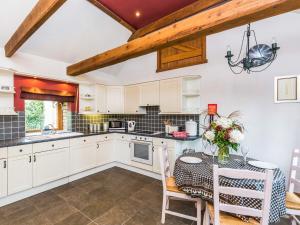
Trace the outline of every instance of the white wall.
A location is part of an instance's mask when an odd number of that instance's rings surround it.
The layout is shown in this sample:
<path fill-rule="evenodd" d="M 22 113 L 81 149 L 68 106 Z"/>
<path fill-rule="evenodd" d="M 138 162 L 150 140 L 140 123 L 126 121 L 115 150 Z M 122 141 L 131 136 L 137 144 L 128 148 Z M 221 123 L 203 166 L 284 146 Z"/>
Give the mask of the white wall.
<path fill-rule="evenodd" d="M 217 103 L 219 106 L 219 111 L 222 115 L 226 115 L 235 110 L 240 110 L 243 115 L 242 119 L 247 130 L 246 138 L 245 142 L 250 146 L 251 150 L 250 156 L 278 164 L 284 171 L 288 172 L 292 149 L 300 145 L 299 129 L 300 123 L 300 103 L 274 104 L 273 97 L 273 82 L 274 76 L 278 76 L 300 74 L 300 15 L 294 13 L 290 13 L 252 24 L 260 43 L 270 43 L 273 36 L 276 37 L 281 48 L 279 52 L 278 58 L 270 68 L 263 72 L 249 75 L 245 73 L 238 75 L 233 75 L 230 71 L 225 59 L 226 46 L 229 44 L 233 47 L 233 53 L 237 54 L 240 47 L 242 36 L 242 32 L 247 28 L 245 26 L 217 34 L 207 37 L 208 63 L 204 65 L 199 65 L 161 73 L 155 73 L 156 65 L 156 54 L 152 54 L 134 59 L 121 64 L 103 69 L 101 72 L 112 73 L 112 71 L 118 72 L 113 75 L 118 79 L 118 83 L 135 83 L 150 80 L 154 80 L 181 75 L 200 75 L 203 77 L 201 85 L 201 90 L 202 100 L 201 105 L 204 110 L 208 103 Z"/>

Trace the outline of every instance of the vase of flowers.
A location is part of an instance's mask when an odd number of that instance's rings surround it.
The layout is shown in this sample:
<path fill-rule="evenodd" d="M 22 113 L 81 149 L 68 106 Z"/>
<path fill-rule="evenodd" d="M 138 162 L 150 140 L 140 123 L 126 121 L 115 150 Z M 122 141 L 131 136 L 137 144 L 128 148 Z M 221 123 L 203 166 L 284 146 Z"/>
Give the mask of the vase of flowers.
<path fill-rule="evenodd" d="M 241 142 L 244 138 L 244 129 L 241 123 L 235 118 L 240 114 L 237 112 L 233 112 L 227 117 L 220 117 L 210 123 L 210 124 L 205 130 L 202 136 L 205 139 L 211 144 L 217 145 L 218 149 L 218 162 L 222 164 L 228 163 L 230 155 L 230 149 L 231 149 L 237 152 Z"/>

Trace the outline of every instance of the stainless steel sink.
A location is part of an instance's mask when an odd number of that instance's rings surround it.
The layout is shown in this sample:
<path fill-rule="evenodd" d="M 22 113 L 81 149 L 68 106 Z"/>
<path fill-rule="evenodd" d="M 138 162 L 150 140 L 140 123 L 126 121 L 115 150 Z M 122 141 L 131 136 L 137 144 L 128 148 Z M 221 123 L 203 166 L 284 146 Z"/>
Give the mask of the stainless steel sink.
<path fill-rule="evenodd" d="M 38 135 L 28 136 L 25 138 L 31 141 L 36 141 L 52 139 L 62 138 L 67 137 L 71 137 L 83 135 L 83 133 L 71 132 L 59 132 L 59 133 L 44 135 Z"/>

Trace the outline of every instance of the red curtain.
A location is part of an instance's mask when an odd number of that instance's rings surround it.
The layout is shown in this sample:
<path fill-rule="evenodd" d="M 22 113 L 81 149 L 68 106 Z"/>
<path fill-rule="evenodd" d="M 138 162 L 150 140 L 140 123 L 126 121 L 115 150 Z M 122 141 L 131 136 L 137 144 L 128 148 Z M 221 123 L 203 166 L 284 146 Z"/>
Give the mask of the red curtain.
<path fill-rule="evenodd" d="M 28 77 L 17 74 L 15 74 L 14 79 L 14 84 L 16 93 L 14 98 L 15 106 L 15 111 L 24 111 L 25 107 L 24 99 L 45 100 L 57 101 L 66 102 L 70 102 L 70 110 L 73 112 L 78 112 L 78 97 L 77 99 L 78 91 L 78 84 L 69 83 L 65 83 L 60 81 L 56 81 L 45 79 L 36 78 Z M 45 95 L 43 96 L 39 94 L 30 93 L 21 90 L 27 89 L 34 88 L 47 90 L 55 92 L 60 92 L 62 91 L 70 93 L 74 93 L 74 96 L 60 96 L 56 94 L 54 95 Z"/>

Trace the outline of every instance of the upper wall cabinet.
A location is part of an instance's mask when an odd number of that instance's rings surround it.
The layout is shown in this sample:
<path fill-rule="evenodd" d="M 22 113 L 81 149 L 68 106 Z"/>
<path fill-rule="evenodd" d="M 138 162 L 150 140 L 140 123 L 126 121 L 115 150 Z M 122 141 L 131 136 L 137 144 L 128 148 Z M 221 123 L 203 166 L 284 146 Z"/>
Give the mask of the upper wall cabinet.
<path fill-rule="evenodd" d="M 141 90 L 140 85 L 128 85 L 130 86 L 125 86 L 124 91 L 125 96 L 124 97 L 124 103 L 125 113 L 128 114 L 144 114 L 146 113 L 145 108 L 141 108 L 140 105 L 140 92 Z"/>
<path fill-rule="evenodd" d="M 200 113 L 200 76 L 187 76 L 189 77 L 184 77 L 162 80 L 160 82 L 160 109 L 162 114 L 196 114 Z"/>
<path fill-rule="evenodd" d="M 140 106 L 158 106 L 159 104 L 159 81 L 153 81 L 155 82 L 149 82 L 138 85 L 140 86 Z"/>
<path fill-rule="evenodd" d="M 15 91 L 14 86 L 14 74 L 13 72 L 8 70 L 0 69 L 0 103 L 1 101 L 0 108 L 0 115 L 16 115 L 15 109 L 14 106 L 14 95 Z"/>
<path fill-rule="evenodd" d="M 96 85 L 96 112 L 99 113 L 107 113 L 107 93 L 106 86 L 102 85 Z"/>
<path fill-rule="evenodd" d="M 111 113 L 120 114 L 124 113 L 124 88 L 121 86 L 107 86 L 106 91 L 107 89 L 106 95 L 107 93 L 107 113 Z"/>
<path fill-rule="evenodd" d="M 96 113 L 96 104 L 95 99 L 96 95 L 95 90 L 95 86 L 91 85 L 81 84 L 79 86 L 79 113 L 84 114 L 91 114 Z"/>

